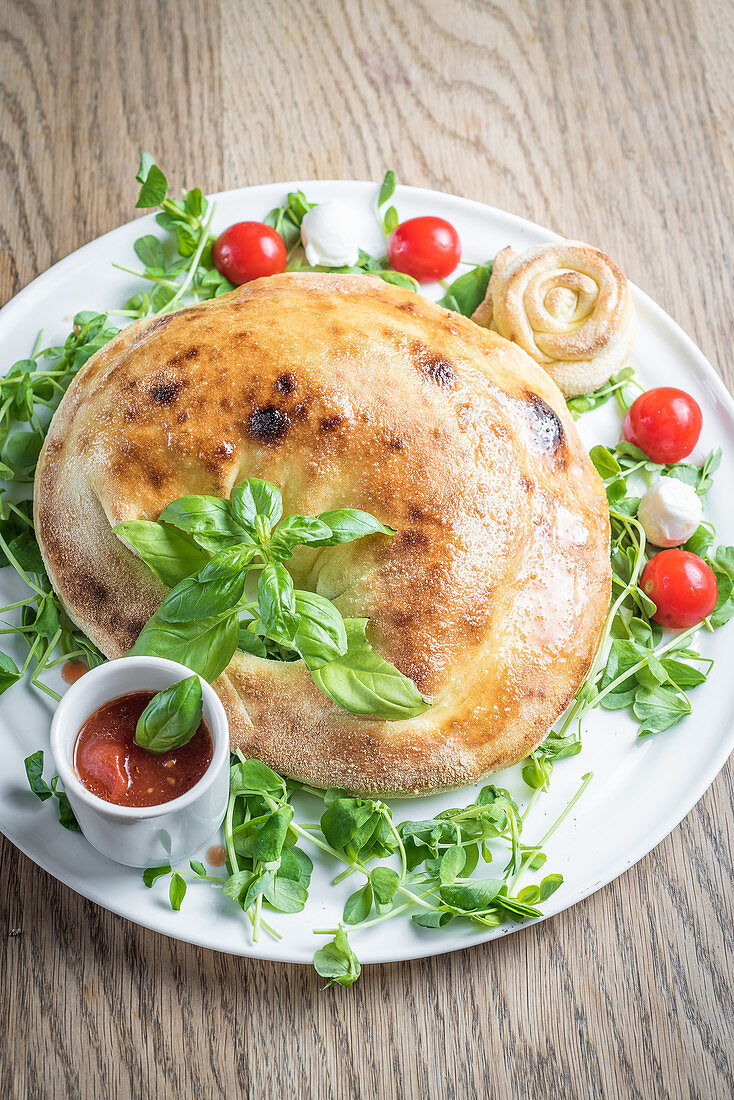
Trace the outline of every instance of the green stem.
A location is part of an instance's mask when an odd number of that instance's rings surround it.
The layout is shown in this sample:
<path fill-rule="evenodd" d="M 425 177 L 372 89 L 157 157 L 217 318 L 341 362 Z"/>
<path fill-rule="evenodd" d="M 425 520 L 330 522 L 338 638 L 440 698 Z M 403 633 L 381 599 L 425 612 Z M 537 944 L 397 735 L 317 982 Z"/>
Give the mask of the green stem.
<path fill-rule="evenodd" d="M 509 888 L 509 893 L 515 889 L 518 881 L 534 857 L 541 852 L 544 845 L 557 830 L 584 793 L 593 777 L 593 773 L 589 772 L 582 777 L 582 782 L 579 788 L 557 819 L 553 823 L 538 843 L 524 853 L 522 865 L 515 876 Z"/>
<path fill-rule="evenodd" d="M 649 655 L 639 661 L 614 679 L 589 702 L 588 709 L 596 707 L 606 695 L 610 694 L 619 685 L 649 663 Z M 699 628 L 700 624 L 690 628 L 682 634 L 673 638 L 667 643 L 659 648 L 652 651 L 652 655 L 658 658 L 665 653 L 679 645 L 681 641 L 693 635 Z"/>
<path fill-rule="evenodd" d="M 186 277 L 171 301 L 160 310 L 158 315 L 171 311 L 189 288 L 193 281 L 198 264 L 209 237 L 209 229 L 217 205 L 212 203 L 208 217 L 202 229 L 201 237 L 196 251 L 193 256 Z"/>

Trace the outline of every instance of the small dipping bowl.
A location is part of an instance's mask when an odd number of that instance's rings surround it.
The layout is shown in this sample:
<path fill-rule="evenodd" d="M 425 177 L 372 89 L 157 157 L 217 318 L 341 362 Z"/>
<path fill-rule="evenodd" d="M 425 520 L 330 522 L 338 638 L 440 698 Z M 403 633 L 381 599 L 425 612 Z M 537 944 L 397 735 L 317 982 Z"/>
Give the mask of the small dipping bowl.
<path fill-rule="evenodd" d="M 192 675 L 192 670 L 169 659 L 134 655 L 110 661 L 88 671 L 64 695 L 53 716 L 51 727 L 51 749 L 59 776 L 84 836 L 102 854 L 119 863 L 134 867 L 144 867 L 171 863 L 191 856 L 211 839 L 221 826 L 226 810 L 229 786 L 229 729 L 223 706 L 211 686 L 202 679 L 203 717 L 211 733 L 213 744 L 212 760 L 203 776 L 185 793 L 163 804 L 146 807 L 120 806 L 102 799 L 86 788 L 77 775 L 74 765 L 76 741 L 82 726 L 99 707 L 128 693 L 144 691 L 158 692 Z"/>

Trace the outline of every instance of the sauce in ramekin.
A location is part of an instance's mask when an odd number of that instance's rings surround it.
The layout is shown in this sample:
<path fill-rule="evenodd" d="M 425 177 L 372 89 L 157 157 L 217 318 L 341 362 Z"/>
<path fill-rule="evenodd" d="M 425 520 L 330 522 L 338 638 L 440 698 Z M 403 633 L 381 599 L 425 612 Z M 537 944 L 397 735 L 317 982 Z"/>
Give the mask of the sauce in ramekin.
<path fill-rule="evenodd" d="M 74 767 L 81 782 L 89 791 L 106 801 L 120 806 L 145 807 L 166 803 L 189 791 L 203 776 L 211 763 L 214 745 L 209 728 L 203 719 L 192 739 L 181 747 L 162 753 L 154 753 L 137 745 L 135 741 L 136 723 L 155 693 L 151 691 L 140 691 L 124 695 L 102 705 L 87 718 L 78 734 L 74 751 Z"/>

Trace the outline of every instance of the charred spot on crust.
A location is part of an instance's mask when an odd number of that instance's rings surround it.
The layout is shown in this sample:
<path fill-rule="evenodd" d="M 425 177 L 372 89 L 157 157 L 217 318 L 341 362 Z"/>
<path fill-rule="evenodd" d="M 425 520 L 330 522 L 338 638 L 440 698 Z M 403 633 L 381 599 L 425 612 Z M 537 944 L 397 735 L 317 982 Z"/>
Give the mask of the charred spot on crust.
<path fill-rule="evenodd" d="M 199 353 L 199 349 L 195 345 L 184 351 L 179 353 L 168 360 L 168 366 L 174 367 L 182 363 L 197 357 Z"/>
<path fill-rule="evenodd" d="M 534 436 L 543 451 L 552 455 L 557 455 L 565 450 L 565 432 L 561 421 L 557 413 L 539 395 L 528 391 L 525 396 L 528 406 Z"/>
<path fill-rule="evenodd" d="M 433 351 L 420 341 L 416 340 L 411 345 L 411 354 L 412 362 L 423 375 L 436 385 L 445 388 L 453 387 L 456 375 L 453 364 L 444 357 Z"/>
<path fill-rule="evenodd" d="M 127 624 L 125 628 L 129 635 L 131 646 L 142 631 L 143 628 L 146 624 L 146 620 L 134 620 Z"/>
<path fill-rule="evenodd" d="M 102 604 L 107 600 L 109 594 L 107 588 L 101 583 L 92 577 L 88 577 L 84 586 L 89 597 L 95 604 Z"/>
<path fill-rule="evenodd" d="M 150 394 L 152 400 L 161 404 L 170 404 L 174 402 L 183 385 L 183 382 L 173 381 L 166 381 L 155 384 L 151 389 Z"/>
<path fill-rule="evenodd" d="M 267 405 L 252 412 L 249 418 L 247 430 L 249 434 L 262 443 L 271 444 L 279 442 L 287 433 L 290 423 L 287 413 L 273 405 Z"/>
<path fill-rule="evenodd" d="M 292 393 L 296 388 L 296 377 L 291 371 L 280 375 L 276 381 L 276 388 L 279 393 L 285 395 Z"/>
<path fill-rule="evenodd" d="M 339 426 L 343 422 L 343 418 L 341 414 L 335 414 L 328 417 L 322 417 L 319 422 L 319 428 L 321 432 L 328 432 Z"/>
<path fill-rule="evenodd" d="M 402 532 L 399 540 L 402 545 L 414 549 L 425 550 L 428 546 L 430 541 L 427 535 L 420 531 L 412 529 L 407 529 Z"/>
<path fill-rule="evenodd" d="M 527 476 L 523 476 L 520 480 L 521 487 L 523 488 L 525 492 L 529 493 L 533 491 L 534 485 L 532 481 Z"/>
<path fill-rule="evenodd" d="M 403 449 L 405 445 L 404 441 L 398 437 L 394 437 L 389 440 L 387 445 L 390 450 L 398 451 Z"/>
<path fill-rule="evenodd" d="M 396 308 L 402 312 L 409 314 L 414 314 L 416 311 L 414 303 L 410 301 L 406 301 L 398 304 Z"/>

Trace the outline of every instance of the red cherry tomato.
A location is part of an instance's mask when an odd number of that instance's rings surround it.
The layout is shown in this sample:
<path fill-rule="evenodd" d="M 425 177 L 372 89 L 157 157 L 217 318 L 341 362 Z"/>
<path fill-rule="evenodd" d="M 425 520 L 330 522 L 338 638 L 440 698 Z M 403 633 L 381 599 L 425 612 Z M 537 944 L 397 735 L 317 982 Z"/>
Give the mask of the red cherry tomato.
<path fill-rule="evenodd" d="M 672 387 L 660 387 L 646 391 L 635 400 L 626 414 L 623 430 L 624 439 L 637 446 L 656 463 L 672 463 L 680 461 L 691 453 L 699 438 L 702 424 L 702 415 L 699 405 L 688 393 Z"/>
<path fill-rule="evenodd" d="M 283 240 L 274 229 L 260 222 L 244 221 L 232 225 L 219 236 L 213 245 L 212 254 L 215 266 L 224 276 L 237 285 L 262 277 L 285 272 L 287 254 Z"/>
<path fill-rule="evenodd" d="M 651 617 L 664 627 L 675 628 L 691 627 L 699 623 L 712 612 L 717 602 L 718 590 L 716 578 L 711 568 L 698 555 L 679 549 L 666 549 L 655 555 L 646 565 L 642 574 L 640 585 L 645 594 L 656 604 L 656 613 Z"/>
<path fill-rule="evenodd" d="M 398 225 L 391 235 L 388 244 L 388 259 L 393 269 L 411 276 L 420 282 L 429 282 L 445 278 L 454 271 L 460 259 L 461 247 L 457 232 L 450 223 L 439 217 L 425 216 L 410 219 Z"/>

